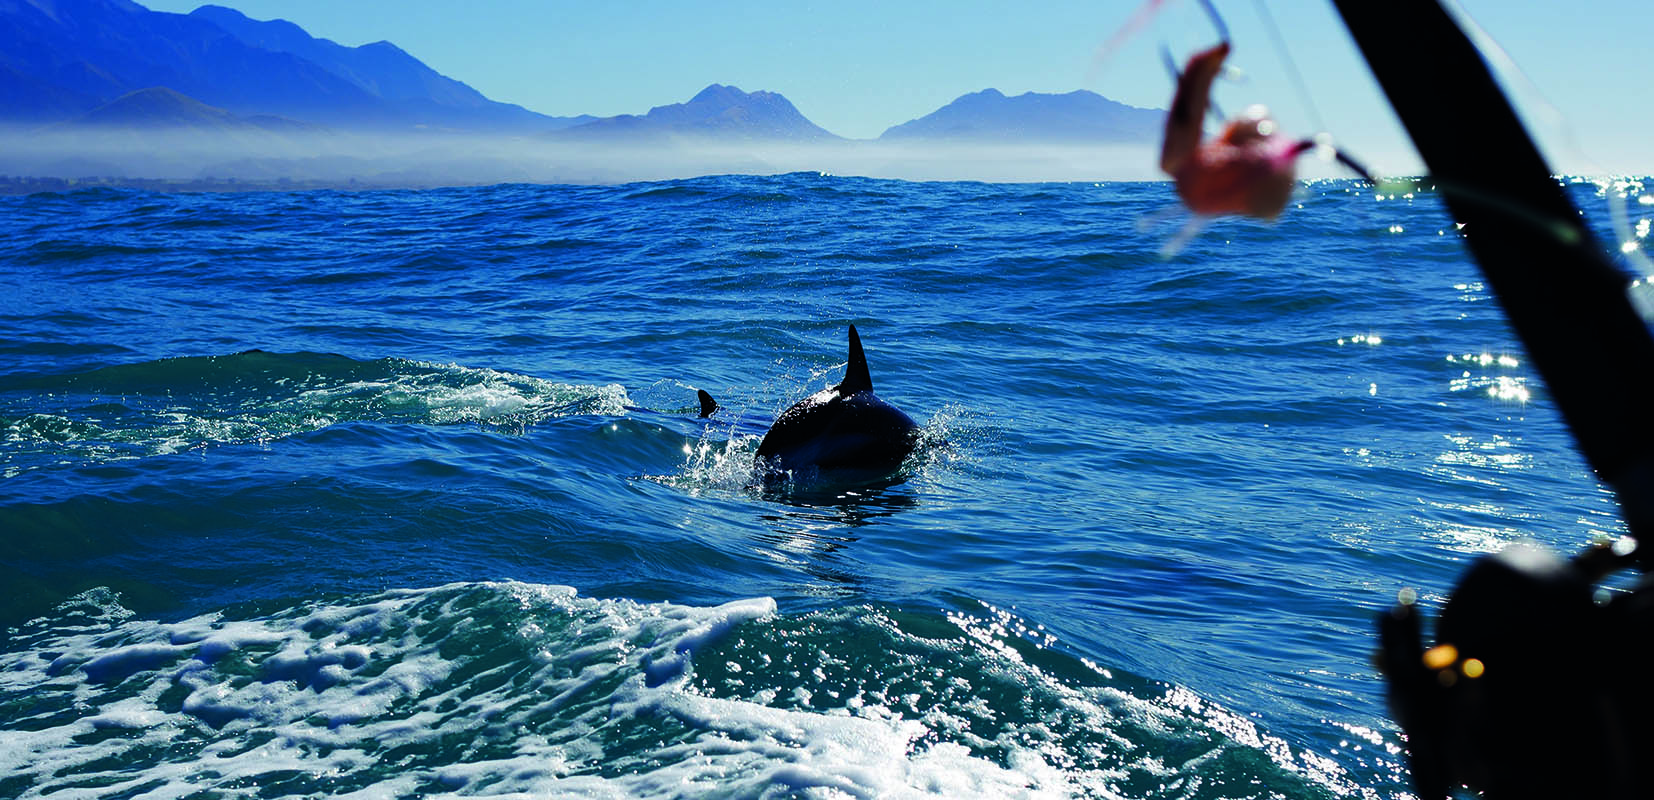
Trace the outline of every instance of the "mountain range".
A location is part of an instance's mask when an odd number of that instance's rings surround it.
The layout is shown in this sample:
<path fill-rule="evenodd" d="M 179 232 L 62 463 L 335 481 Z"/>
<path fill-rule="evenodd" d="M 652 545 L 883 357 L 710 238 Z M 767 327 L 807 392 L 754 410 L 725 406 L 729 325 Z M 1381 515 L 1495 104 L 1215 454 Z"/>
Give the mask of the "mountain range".
<path fill-rule="evenodd" d="M 892 127 L 876 140 L 846 140 L 812 122 L 781 94 L 712 83 L 685 102 L 657 106 L 640 115 L 553 117 L 489 99 L 471 86 L 439 73 L 388 41 L 350 47 L 316 37 L 287 20 L 258 21 L 227 7 L 205 5 L 186 15 L 152 11 L 131 0 L 0 0 L 0 174 L 41 177 L 193 180 L 198 177 L 395 183 L 402 185 L 508 181 L 612 182 L 727 172 L 819 170 L 916 178 L 1041 179 L 1094 176 L 1103 150 L 1121 145 L 1144 148 L 1157 139 L 1164 112 L 1125 106 L 1090 92 L 1007 96 L 993 88 L 966 95 L 926 116 Z"/>
<path fill-rule="evenodd" d="M 270 118 L 342 129 L 419 130 L 526 133 L 559 131 L 568 140 L 637 142 L 672 138 L 819 143 L 841 139 L 808 120 L 781 94 L 713 84 L 684 103 L 658 106 L 641 115 L 552 117 L 491 100 L 464 83 L 442 75 L 388 41 L 350 47 L 314 36 L 286 20 L 257 21 L 225 6 L 205 5 L 186 15 L 152 11 L 131 0 L 0 0 L 0 121 L 29 124 L 86 122 L 200 126 L 210 117 L 237 126 L 278 127 Z M 1163 112 L 1125 106 L 1090 92 L 1009 96 L 989 89 L 962 97 L 929 115 L 888 129 L 881 141 L 1045 142 L 1100 143 L 1149 140 L 1157 135 Z"/>
<path fill-rule="evenodd" d="M 0 0 L 0 120 L 25 123 L 64 122 L 142 90 L 164 87 L 206 105 L 236 115 L 282 116 L 300 122 L 344 128 L 482 130 L 549 130 L 587 120 L 543 116 L 514 105 L 491 101 L 465 84 L 442 76 L 387 41 L 351 48 L 312 36 L 286 21 L 257 22 L 225 7 L 205 6 L 188 15 L 152 11 L 130 0 Z"/>

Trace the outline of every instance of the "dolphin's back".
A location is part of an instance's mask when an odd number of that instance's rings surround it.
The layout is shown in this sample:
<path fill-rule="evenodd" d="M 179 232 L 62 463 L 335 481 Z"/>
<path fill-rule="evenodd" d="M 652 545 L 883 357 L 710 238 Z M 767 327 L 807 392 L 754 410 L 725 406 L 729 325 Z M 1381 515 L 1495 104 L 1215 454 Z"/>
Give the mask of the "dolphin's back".
<path fill-rule="evenodd" d="M 788 408 L 772 425 L 755 454 L 760 466 L 772 473 L 850 472 L 887 475 L 896 471 L 918 443 L 918 425 L 907 415 L 874 395 L 870 375 L 857 331 L 852 325 L 849 330 L 849 360 L 844 379 L 836 386 L 822 390 Z"/>
<path fill-rule="evenodd" d="M 908 415 L 883 401 L 871 392 L 860 392 L 845 398 L 836 388 L 825 390 L 788 409 L 775 423 L 760 444 L 755 457 L 771 470 L 799 473 L 813 471 L 852 471 L 887 474 L 897 470 L 917 443 L 918 426 Z"/>

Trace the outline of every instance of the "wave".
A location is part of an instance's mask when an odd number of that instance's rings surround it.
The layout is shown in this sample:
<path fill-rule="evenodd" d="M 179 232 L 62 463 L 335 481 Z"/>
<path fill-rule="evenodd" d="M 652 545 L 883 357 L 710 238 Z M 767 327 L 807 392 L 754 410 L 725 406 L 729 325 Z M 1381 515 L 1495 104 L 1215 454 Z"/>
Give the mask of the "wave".
<path fill-rule="evenodd" d="M 1044 633 L 1000 609 L 938 614 L 864 606 L 787 615 L 762 596 L 708 607 L 585 598 L 566 587 L 509 582 L 453 584 L 279 607 L 246 605 L 175 622 L 136 620 L 107 589 L 86 592 L 16 632 L 19 646 L 0 656 L 1 792 L 24 799 L 95 787 L 100 794 L 150 797 L 354 795 L 366 796 L 797 797 L 1142 797 L 1333 796 L 1354 791 L 1332 765 L 1260 732 L 1250 721 L 1181 690 L 1099 667 L 1062 653 Z"/>
<path fill-rule="evenodd" d="M 231 355 L 182 357 L 106 367 L 75 375 L 13 376 L 0 379 L 0 449 L 8 476 L 41 465 L 66 462 L 95 463 L 173 453 L 212 446 L 266 443 L 348 422 L 424 425 L 478 424 L 511 429 L 570 414 L 621 414 L 630 402 L 623 387 L 569 384 L 496 370 L 386 358 L 367 361 L 320 353 L 270 353 L 256 350 Z M 52 412 L 38 410 L 40 396 L 52 397 Z"/>

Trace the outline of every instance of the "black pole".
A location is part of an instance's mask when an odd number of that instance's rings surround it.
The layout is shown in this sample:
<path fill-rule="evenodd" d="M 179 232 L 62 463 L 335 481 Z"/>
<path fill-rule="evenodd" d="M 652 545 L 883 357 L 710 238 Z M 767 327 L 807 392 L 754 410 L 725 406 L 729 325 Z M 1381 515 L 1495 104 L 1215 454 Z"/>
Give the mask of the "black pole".
<path fill-rule="evenodd" d="M 1452 216 L 1463 225 L 1462 234 L 1596 476 L 1617 490 L 1631 533 L 1653 536 L 1654 427 L 1648 413 L 1654 402 L 1654 340 L 1626 294 L 1630 279 L 1611 263 L 1535 147 L 1475 47 L 1435 0 L 1332 0 L 1423 159 Z"/>
<path fill-rule="evenodd" d="M 1654 425 L 1644 418 L 1654 398 L 1654 338 L 1626 295 L 1630 281 L 1608 259 L 1538 152 L 1475 47 L 1435 0 L 1332 0 L 1422 157 L 1468 245 L 1595 474 L 1616 490 L 1631 534 L 1654 543 Z M 1467 572 L 1440 615 L 1437 647 L 1425 652 L 1415 609 L 1401 605 L 1381 621 L 1382 652 L 1393 715 L 1407 734 L 1415 786 L 1421 796 L 1435 800 L 1459 785 L 1474 786 L 1493 798 L 1647 796 L 1654 781 L 1654 682 L 1654 589 L 1642 589 L 1603 605 L 1592 593 L 1597 577 L 1586 556 L 1565 564 L 1504 556 L 1479 559 Z M 1654 545 L 1637 552 L 1645 572 L 1654 561 Z"/>

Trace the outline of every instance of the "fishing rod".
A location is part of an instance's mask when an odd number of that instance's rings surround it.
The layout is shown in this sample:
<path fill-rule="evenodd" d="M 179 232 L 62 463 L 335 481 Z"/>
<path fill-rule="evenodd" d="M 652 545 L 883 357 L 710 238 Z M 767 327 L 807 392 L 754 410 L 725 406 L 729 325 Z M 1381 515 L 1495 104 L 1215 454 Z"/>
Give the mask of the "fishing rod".
<path fill-rule="evenodd" d="M 1415 787 L 1428 800 L 1445 797 L 1456 786 L 1471 786 L 1493 797 L 1645 796 L 1654 791 L 1654 671 L 1654 587 L 1646 583 L 1654 547 L 1638 548 L 1654 532 L 1654 429 L 1643 418 L 1654 389 L 1654 338 L 1629 299 L 1630 278 L 1610 261 L 1530 139 L 1475 46 L 1437 0 L 1331 0 L 1421 155 L 1464 239 L 1594 473 L 1616 492 L 1630 537 L 1614 546 L 1597 546 L 1568 561 L 1534 548 L 1516 547 L 1473 563 L 1438 616 L 1435 647 L 1424 648 L 1420 615 L 1410 596 L 1381 618 L 1380 665 L 1387 679 L 1392 713 L 1406 734 Z M 1643 571 L 1645 583 L 1628 593 L 1606 594 L 1594 585 L 1608 574 L 1631 565 Z"/>

